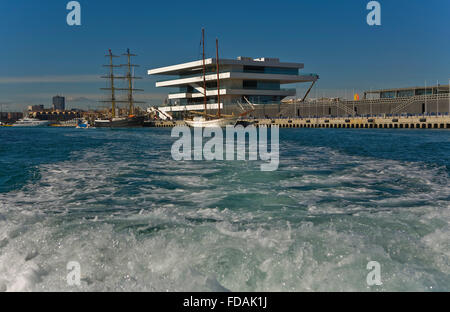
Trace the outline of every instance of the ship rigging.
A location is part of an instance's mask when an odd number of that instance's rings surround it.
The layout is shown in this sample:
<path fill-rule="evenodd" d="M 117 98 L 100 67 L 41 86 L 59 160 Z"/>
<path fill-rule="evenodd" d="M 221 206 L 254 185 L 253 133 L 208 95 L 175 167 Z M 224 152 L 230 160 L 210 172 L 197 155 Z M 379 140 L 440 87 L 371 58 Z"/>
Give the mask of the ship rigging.
<path fill-rule="evenodd" d="M 136 101 L 133 95 L 135 91 L 142 91 L 144 90 L 134 88 L 134 80 L 143 78 L 134 76 L 134 69 L 140 66 L 131 63 L 131 58 L 137 55 L 131 53 L 129 48 L 123 56 L 127 56 L 127 64 L 115 65 L 113 60 L 119 56 L 114 55 L 110 49 L 106 57 L 109 57 L 109 64 L 103 66 L 109 68 L 109 75 L 103 76 L 101 77 L 110 80 L 110 87 L 100 89 L 111 91 L 111 96 L 106 100 L 100 102 L 111 103 L 111 113 L 110 118 L 95 120 L 95 127 L 139 127 L 143 126 L 145 116 L 137 116 L 135 104 L 144 102 Z M 127 100 L 117 100 L 116 95 L 116 91 L 127 91 Z M 126 115 L 121 114 L 117 107 L 117 103 L 127 103 Z M 114 72 L 114 68 L 123 68 L 126 68 L 126 76 L 116 76 Z M 127 88 L 116 88 L 116 80 L 126 80 L 127 84 Z"/>

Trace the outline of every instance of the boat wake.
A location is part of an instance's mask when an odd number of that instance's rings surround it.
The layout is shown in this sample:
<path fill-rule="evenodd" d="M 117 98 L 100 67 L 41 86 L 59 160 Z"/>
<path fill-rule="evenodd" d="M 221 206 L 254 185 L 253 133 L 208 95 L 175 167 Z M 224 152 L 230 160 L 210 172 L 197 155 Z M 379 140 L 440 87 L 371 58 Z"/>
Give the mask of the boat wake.
<path fill-rule="evenodd" d="M 376 289 L 386 291 L 448 291 L 450 283 L 450 223 L 448 170 L 444 167 L 413 162 L 349 155 L 328 147 L 292 146 L 290 141 L 282 141 L 280 171 L 260 173 L 258 164 L 250 162 L 178 162 L 170 160 L 161 136 L 170 136 L 160 133 L 119 131 L 105 144 L 72 152 L 67 160 L 38 164 L 39 177 L 14 190 L 0 193 L 0 291 L 7 291 L 277 291 L 352 291 L 371 290 L 366 283 L 368 261 L 377 261 L 381 264 L 383 285 Z M 67 285 L 67 262 L 77 261 L 81 267 L 81 287 Z M 111 132 L 98 132 L 94 130 L 82 134 L 112 136 Z M 163 148 L 154 149 L 155 143 Z"/>

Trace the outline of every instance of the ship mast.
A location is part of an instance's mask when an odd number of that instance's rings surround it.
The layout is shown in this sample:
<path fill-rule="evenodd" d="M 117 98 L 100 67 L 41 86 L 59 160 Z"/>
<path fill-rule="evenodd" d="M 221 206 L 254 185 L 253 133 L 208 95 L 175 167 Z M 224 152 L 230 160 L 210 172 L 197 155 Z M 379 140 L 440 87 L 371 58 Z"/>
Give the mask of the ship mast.
<path fill-rule="evenodd" d="M 123 79 L 124 77 L 115 76 L 114 73 L 114 68 L 120 67 L 120 65 L 114 65 L 113 62 L 113 58 L 116 58 L 120 56 L 113 55 L 113 54 L 110 48 L 107 55 L 104 55 L 109 58 L 110 63 L 107 65 L 103 65 L 103 67 L 107 67 L 111 70 L 108 76 L 102 76 L 101 78 L 111 79 L 110 80 L 110 88 L 101 88 L 101 90 L 110 90 L 111 92 L 111 98 L 105 101 L 100 102 L 111 103 L 112 111 L 112 118 L 116 118 L 116 105 L 117 101 L 115 95 L 115 91 L 118 90 L 115 86 L 115 79 Z"/>
<path fill-rule="evenodd" d="M 206 86 L 206 73 L 205 54 L 205 43 L 204 36 L 205 32 L 203 27 L 202 29 L 202 43 L 203 51 L 202 55 L 203 65 L 203 77 L 204 103 L 204 117 L 206 120 L 207 114 L 207 98 L 206 91 L 207 93 Z"/>
<path fill-rule="evenodd" d="M 220 119 L 221 115 L 221 105 L 220 86 L 220 76 L 219 59 L 218 40 L 216 37 L 216 62 L 217 76 L 217 80 L 218 98 L 218 116 Z"/>
<path fill-rule="evenodd" d="M 129 116 L 134 116 L 135 114 L 135 109 L 134 104 L 137 103 L 145 103 L 143 102 L 139 102 L 135 101 L 133 95 L 133 91 L 145 91 L 141 89 L 135 89 L 134 87 L 134 83 L 133 83 L 135 79 L 142 79 L 142 77 L 137 77 L 133 74 L 132 73 L 132 69 L 133 69 L 140 66 L 138 65 L 132 64 L 131 61 L 131 57 L 137 56 L 136 54 L 132 54 L 130 53 L 130 49 L 127 49 L 127 53 L 123 54 L 123 55 L 127 57 L 127 64 L 124 64 L 120 66 L 127 67 L 127 73 L 125 79 L 127 79 L 128 84 L 128 88 L 124 89 L 119 89 L 128 91 L 128 95 L 127 99 Z"/>

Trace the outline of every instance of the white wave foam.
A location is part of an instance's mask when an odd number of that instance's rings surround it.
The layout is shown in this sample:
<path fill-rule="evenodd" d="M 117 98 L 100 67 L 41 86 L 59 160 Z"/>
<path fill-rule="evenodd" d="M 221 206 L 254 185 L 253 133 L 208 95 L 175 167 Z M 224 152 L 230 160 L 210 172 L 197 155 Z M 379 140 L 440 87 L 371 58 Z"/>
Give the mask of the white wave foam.
<path fill-rule="evenodd" d="M 108 149 L 113 147 L 120 155 L 120 145 L 113 144 L 99 148 L 75 153 L 69 161 L 39 166 L 41 179 L 15 191 L 0 195 L 0 291 L 61 290 L 65 291 L 88 290 L 206 291 L 217 290 L 246 291 L 288 291 L 371 290 L 366 286 L 367 262 L 373 260 L 382 264 L 383 290 L 449 290 L 449 250 L 448 175 L 445 170 L 414 163 L 350 156 L 325 148 L 302 147 L 299 156 L 282 159 L 280 171 L 268 174 L 241 170 L 249 164 L 200 162 L 186 164 L 155 158 L 115 159 Z M 66 263 L 78 260 L 82 271 L 82 288 L 69 287 L 66 282 Z"/>

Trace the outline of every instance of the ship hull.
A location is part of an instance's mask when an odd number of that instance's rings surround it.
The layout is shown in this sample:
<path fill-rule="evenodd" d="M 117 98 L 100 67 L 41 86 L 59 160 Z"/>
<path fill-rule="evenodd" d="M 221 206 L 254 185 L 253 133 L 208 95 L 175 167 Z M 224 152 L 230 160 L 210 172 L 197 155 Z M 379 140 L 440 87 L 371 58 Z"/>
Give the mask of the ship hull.
<path fill-rule="evenodd" d="M 252 121 L 243 120 L 239 120 L 235 123 L 235 127 L 239 126 L 243 126 L 245 128 L 249 126 L 253 126 L 255 123 Z"/>
<path fill-rule="evenodd" d="M 205 119 L 197 120 L 185 120 L 186 124 L 190 127 L 195 128 L 215 128 L 219 127 L 223 128 L 230 125 L 235 125 L 237 119 L 235 118 L 219 118 L 221 119 L 203 120 Z"/>
<path fill-rule="evenodd" d="M 108 120 L 96 120 L 94 124 L 96 128 L 132 128 L 143 127 L 144 121 L 144 117 L 142 116 L 138 116 L 138 117 L 116 118 L 118 119 Z"/>

